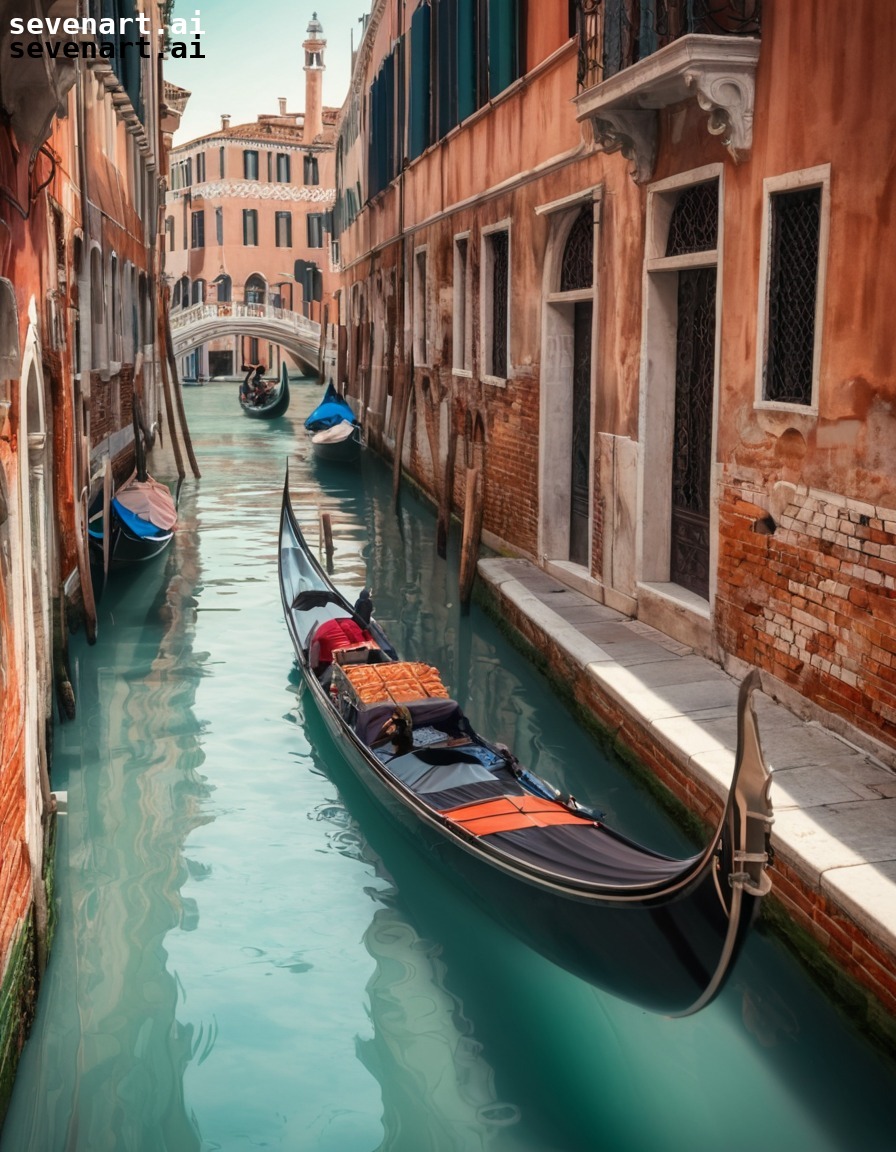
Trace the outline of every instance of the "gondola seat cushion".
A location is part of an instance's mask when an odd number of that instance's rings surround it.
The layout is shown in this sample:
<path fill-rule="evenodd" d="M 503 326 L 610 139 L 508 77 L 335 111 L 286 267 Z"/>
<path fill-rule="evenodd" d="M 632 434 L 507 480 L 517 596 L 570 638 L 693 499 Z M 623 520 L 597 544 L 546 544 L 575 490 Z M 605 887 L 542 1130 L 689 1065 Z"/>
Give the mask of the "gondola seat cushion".
<path fill-rule="evenodd" d="M 309 663 L 316 673 L 328 666 L 334 661 L 334 653 L 339 650 L 348 649 L 372 642 L 372 635 L 366 630 L 361 628 L 353 619 L 347 617 L 323 621 L 314 632 L 309 647 Z"/>

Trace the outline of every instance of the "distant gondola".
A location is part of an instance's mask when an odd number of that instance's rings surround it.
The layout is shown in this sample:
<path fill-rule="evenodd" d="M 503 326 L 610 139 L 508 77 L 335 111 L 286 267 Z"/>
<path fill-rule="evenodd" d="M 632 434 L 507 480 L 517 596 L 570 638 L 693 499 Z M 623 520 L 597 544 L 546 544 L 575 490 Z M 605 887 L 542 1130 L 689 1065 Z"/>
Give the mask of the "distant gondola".
<path fill-rule="evenodd" d="M 287 366 L 284 362 L 281 366 L 280 380 L 275 384 L 265 386 L 261 392 L 253 390 L 246 392 L 245 388 L 256 366 L 249 367 L 243 386 L 239 394 L 240 405 L 245 415 L 251 418 L 262 419 L 271 419 L 284 415 L 289 406 L 290 397 Z"/>
<path fill-rule="evenodd" d="M 287 475 L 280 520 L 279 579 L 286 620 L 306 689 L 355 774 L 379 803 L 493 915 L 543 955 L 604 990 L 654 1012 L 678 1017 L 694 1013 L 714 999 L 731 971 L 763 896 L 769 891 L 770 771 L 764 762 L 750 696 L 760 679 L 755 671 L 742 683 L 738 704 L 739 732 L 732 784 L 717 829 L 702 851 L 686 859 L 674 859 L 637 843 L 606 825 L 601 814 L 565 795 L 524 768 L 509 750 L 478 735 L 429 665 L 402 662 L 363 600 L 354 606 L 334 587 L 304 540 L 291 505 Z"/>
<path fill-rule="evenodd" d="M 313 454 L 319 460 L 334 463 L 350 463 L 358 459 L 362 445 L 361 428 L 348 402 L 339 395 L 331 381 L 328 385 L 323 399 L 305 421 L 305 427 L 310 435 Z"/>

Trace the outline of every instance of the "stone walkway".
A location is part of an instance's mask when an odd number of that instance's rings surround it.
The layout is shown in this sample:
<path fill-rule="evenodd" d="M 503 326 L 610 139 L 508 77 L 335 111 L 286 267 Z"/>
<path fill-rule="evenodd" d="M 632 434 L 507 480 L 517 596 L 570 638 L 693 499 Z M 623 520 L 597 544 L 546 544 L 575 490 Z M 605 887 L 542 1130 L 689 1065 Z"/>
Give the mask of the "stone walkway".
<path fill-rule="evenodd" d="M 481 559 L 477 571 L 513 624 L 523 620 L 530 640 L 542 639 L 576 666 L 623 712 L 628 714 L 682 771 L 702 782 L 720 796 L 727 795 L 734 760 L 738 683 L 716 664 L 660 632 L 568 588 L 524 559 Z M 772 840 L 777 865 L 784 864 L 810 890 L 823 896 L 867 935 L 896 988 L 896 773 L 880 759 L 814 721 L 806 722 L 766 695 L 753 695 L 765 758 L 774 770 L 772 793 L 775 816 Z"/>

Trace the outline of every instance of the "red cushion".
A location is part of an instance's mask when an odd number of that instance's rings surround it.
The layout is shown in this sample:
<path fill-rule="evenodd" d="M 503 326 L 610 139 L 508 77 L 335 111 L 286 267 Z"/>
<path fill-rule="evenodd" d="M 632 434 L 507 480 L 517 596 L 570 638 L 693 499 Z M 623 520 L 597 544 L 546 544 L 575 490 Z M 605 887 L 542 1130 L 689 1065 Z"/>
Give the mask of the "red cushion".
<path fill-rule="evenodd" d="M 315 668 L 321 664 L 332 662 L 334 650 L 348 647 L 368 641 L 372 638 L 369 632 L 363 629 L 351 618 L 342 618 L 324 622 L 314 632 L 312 648 L 316 649 L 312 654 L 312 664 Z"/>

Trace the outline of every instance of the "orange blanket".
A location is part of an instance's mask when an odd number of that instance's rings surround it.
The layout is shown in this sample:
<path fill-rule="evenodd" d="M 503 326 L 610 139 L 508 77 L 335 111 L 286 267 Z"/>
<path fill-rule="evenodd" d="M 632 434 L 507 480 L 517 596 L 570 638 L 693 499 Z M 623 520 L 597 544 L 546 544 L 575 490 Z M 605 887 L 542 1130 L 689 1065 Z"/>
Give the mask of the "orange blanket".
<path fill-rule="evenodd" d="M 343 666 L 340 670 L 350 685 L 360 704 L 365 705 L 377 703 L 404 703 L 432 697 L 448 699 L 449 695 L 441 680 L 437 669 L 426 664 L 414 662 L 396 662 L 394 663 Z"/>

